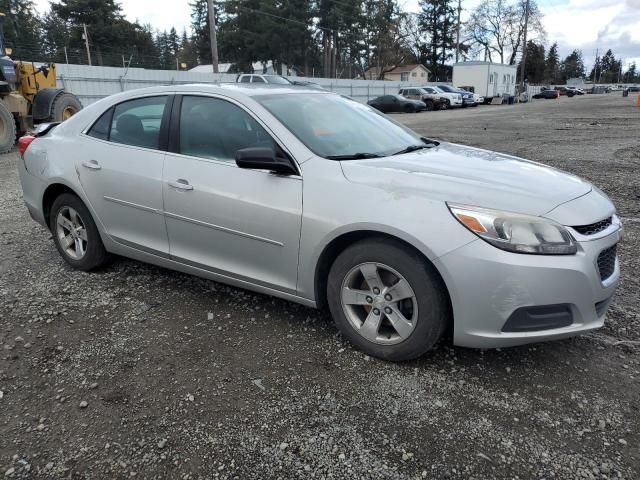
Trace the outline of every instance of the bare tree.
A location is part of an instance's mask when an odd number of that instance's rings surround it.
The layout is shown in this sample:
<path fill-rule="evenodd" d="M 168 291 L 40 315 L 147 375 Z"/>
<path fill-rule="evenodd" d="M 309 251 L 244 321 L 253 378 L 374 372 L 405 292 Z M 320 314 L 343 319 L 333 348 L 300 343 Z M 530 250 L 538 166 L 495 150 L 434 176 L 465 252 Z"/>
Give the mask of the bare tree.
<path fill-rule="evenodd" d="M 465 33 L 475 47 L 484 50 L 486 58 L 492 62 L 494 53 L 502 63 L 515 64 L 518 54 L 522 49 L 523 36 L 524 32 L 525 0 L 519 0 L 515 3 L 510 3 L 506 0 L 484 0 L 471 14 L 465 26 Z M 530 0 L 529 7 L 529 23 L 528 30 L 530 40 L 545 35 L 541 20 L 542 16 L 534 0 Z"/>

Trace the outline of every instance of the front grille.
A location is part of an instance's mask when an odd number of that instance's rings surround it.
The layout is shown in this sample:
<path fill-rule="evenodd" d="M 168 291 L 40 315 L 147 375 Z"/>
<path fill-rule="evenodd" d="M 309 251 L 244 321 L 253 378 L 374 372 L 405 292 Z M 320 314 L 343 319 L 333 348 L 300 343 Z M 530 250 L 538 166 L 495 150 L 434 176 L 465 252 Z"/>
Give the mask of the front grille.
<path fill-rule="evenodd" d="M 612 223 L 612 217 L 608 217 L 608 218 L 592 224 L 580 226 L 573 226 L 572 228 L 581 234 L 586 236 L 595 234 L 600 232 L 604 230 L 609 227 Z"/>
<path fill-rule="evenodd" d="M 617 248 L 617 244 L 602 251 L 599 255 L 597 261 L 598 268 L 600 275 L 601 280 L 603 281 L 607 279 L 614 273 L 615 267 Z"/>

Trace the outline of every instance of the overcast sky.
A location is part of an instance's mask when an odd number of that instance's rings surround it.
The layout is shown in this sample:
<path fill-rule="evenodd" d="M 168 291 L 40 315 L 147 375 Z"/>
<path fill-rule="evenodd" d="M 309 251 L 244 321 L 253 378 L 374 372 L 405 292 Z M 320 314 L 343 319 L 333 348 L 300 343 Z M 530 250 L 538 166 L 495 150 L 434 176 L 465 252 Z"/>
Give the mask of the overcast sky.
<path fill-rule="evenodd" d="M 538 0 L 538 4 L 544 14 L 544 24 L 547 34 L 547 44 L 558 42 L 563 57 L 576 47 L 582 50 L 588 67 L 592 66 L 596 48 L 600 49 L 601 53 L 608 48 L 612 49 L 617 58 L 622 57 L 625 67 L 634 59 L 640 68 L 640 0 Z M 173 25 L 180 33 L 184 27 L 189 28 L 190 22 L 190 13 L 189 0 L 120 0 L 125 15 L 131 20 L 137 20 L 141 23 L 149 23 L 159 30 L 170 29 Z M 400 0 L 408 11 L 418 11 L 418 0 Z M 468 11 L 478 4 L 480 0 L 462 0 L 463 11 Z M 40 12 L 48 10 L 49 0 L 35 0 Z"/>

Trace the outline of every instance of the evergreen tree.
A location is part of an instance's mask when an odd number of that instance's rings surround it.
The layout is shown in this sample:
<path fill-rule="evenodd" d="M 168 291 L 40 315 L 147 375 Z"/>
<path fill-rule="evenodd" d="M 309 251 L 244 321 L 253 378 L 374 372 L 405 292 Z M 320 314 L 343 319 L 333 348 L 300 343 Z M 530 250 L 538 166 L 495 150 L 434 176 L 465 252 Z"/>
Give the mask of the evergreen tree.
<path fill-rule="evenodd" d="M 562 63 L 562 83 L 566 83 L 566 81 L 572 78 L 580 78 L 582 79 L 585 75 L 585 68 L 583 59 L 581 51 L 576 49 L 569 55 L 565 59 Z"/>
<path fill-rule="evenodd" d="M 14 49 L 12 56 L 17 59 L 30 60 L 40 60 L 43 53 L 41 41 L 42 22 L 38 17 L 34 9 L 34 4 L 32 0 L 0 0 L 0 11 L 6 15 L 4 21 L 5 45 Z"/>
<path fill-rule="evenodd" d="M 624 73 L 623 80 L 624 83 L 633 83 L 640 82 L 640 75 L 638 75 L 636 63 L 634 61 L 629 67 L 627 71 Z"/>
<path fill-rule="evenodd" d="M 545 47 L 541 44 L 537 44 L 532 40 L 527 42 L 527 52 L 525 68 L 525 79 L 526 83 L 535 84 L 544 82 L 546 61 L 545 58 Z M 517 74 L 520 75 L 521 67 L 519 64 L 518 67 Z M 518 79 L 520 81 L 519 76 Z"/>
<path fill-rule="evenodd" d="M 51 11 L 74 28 L 70 29 L 70 44 L 83 45 L 83 25 L 87 26 L 90 41 L 93 45 L 95 52 L 95 64 L 104 65 L 103 50 L 108 49 L 116 49 L 124 45 L 121 30 L 123 18 L 120 5 L 113 0 L 60 0 L 60 3 L 51 3 Z"/>
<path fill-rule="evenodd" d="M 197 55 L 194 43 L 191 38 L 187 35 L 186 29 L 184 29 L 181 36 L 180 43 L 180 49 L 178 55 L 180 64 L 185 64 L 189 68 L 193 68 L 197 63 Z"/>
<path fill-rule="evenodd" d="M 65 49 L 68 45 L 68 40 L 70 33 L 68 24 L 53 11 L 48 11 L 42 18 L 42 26 L 43 30 L 42 47 L 43 53 L 46 60 L 57 62 L 66 62 L 68 58 L 69 63 L 83 63 L 78 50 L 69 48 Z"/>
<path fill-rule="evenodd" d="M 556 41 L 550 48 L 548 52 L 545 64 L 545 81 L 552 84 L 560 83 L 560 65 L 558 53 L 558 46 Z"/>
<path fill-rule="evenodd" d="M 435 78 L 441 80 L 445 80 L 447 76 L 448 70 L 445 66 L 445 63 L 452 58 L 452 50 L 455 46 L 455 13 L 451 0 L 420 0 L 421 11 L 419 17 L 421 26 L 427 35 L 429 40 L 427 57 L 431 71 Z"/>
<path fill-rule="evenodd" d="M 212 62 L 211 55 L 211 48 L 209 30 L 209 22 L 207 0 L 194 0 L 190 5 L 192 10 L 191 17 L 192 22 L 193 40 L 194 45 L 198 61 L 202 64 L 209 64 Z"/>

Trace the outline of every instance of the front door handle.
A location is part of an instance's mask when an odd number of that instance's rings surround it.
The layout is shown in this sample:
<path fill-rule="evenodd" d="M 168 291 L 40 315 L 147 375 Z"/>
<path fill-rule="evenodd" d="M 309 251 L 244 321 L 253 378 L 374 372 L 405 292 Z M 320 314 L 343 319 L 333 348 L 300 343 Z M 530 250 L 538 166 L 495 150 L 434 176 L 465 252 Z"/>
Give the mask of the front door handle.
<path fill-rule="evenodd" d="M 94 170 L 99 170 L 102 168 L 96 160 L 91 160 L 89 161 L 82 162 L 82 166 L 83 166 L 86 168 Z"/>
<path fill-rule="evenodd" d="M 190 185 L 188 181 L 184 179 L 179 179 L 174 182 L 170 181 L 168 185 L 174 188 L 181 190 L 189 191 L 194 189 L 195 188 L 191 185 Z"/>

